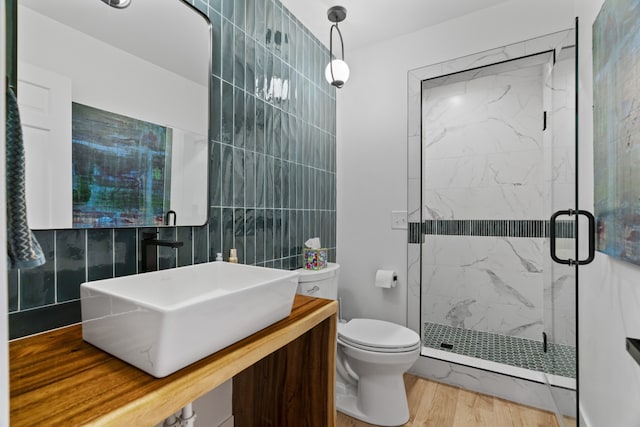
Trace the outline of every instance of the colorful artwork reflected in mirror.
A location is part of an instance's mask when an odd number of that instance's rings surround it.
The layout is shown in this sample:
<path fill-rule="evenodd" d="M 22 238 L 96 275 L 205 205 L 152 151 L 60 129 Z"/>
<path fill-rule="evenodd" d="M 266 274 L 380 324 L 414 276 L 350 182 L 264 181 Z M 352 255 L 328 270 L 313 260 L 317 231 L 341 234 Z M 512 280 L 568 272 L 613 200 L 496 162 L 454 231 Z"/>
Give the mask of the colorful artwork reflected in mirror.
<path fill-rule="evenodd" d="M 170 128 L 80 104 L 72 103 L 72 140 L 73 228 L 130 227 L 153 225 L 163 225 L 164 213 L 169 210 L 170 192 L 171 150 Z"/>
<path fill-rule="evenodd" d="M 640 4 L 635 0 L 608 0 L 603 6 L 593 26 L 594 111 L 594 161 L 595 207 L 597 235 L 597 249 L 613 257 L 640 265 L 640 107 L 640 88 L 638 76 L 640 72 Z"/>

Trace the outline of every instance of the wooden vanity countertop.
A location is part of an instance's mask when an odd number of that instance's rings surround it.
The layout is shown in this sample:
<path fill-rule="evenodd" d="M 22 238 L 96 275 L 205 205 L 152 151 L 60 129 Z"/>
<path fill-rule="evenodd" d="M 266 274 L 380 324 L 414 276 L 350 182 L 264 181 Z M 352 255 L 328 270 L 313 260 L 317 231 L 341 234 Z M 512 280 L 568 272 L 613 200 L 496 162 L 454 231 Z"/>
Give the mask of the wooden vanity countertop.
<path fill-rule="evenodd" d="M 83 425 L 102 426 L 109 425 L 152 426 L 161 422 L 173 413 L 241 372 L 266 356 L 288 344 L 337 312 L 337 302 L 329 300 L 296 295 L 291 314 L 286 318 L 242 340 L 180 370 L 162 379 L 157 379 L 83 341 L 81 324 L 14 341 L 9 344 L 10 360 L 10 426 L 58 425 L 62 426 Z M 214 333 L 216 328 L 209 326 Z"/>

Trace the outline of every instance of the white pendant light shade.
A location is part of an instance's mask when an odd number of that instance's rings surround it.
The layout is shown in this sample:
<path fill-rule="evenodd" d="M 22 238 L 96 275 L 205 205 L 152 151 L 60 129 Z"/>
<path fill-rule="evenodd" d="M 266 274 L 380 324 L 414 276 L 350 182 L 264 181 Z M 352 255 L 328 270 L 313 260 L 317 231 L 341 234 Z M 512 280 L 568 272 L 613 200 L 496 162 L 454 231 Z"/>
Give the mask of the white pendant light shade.
<path fill-rule="evenodd" d="M 338 59 L 334 59 L 326 66 L 325 73 L 326 80 L 331 84 L 338 87 L 342 87 L 347 81 L 349 77 L 349 68 L 347 64 L 342 60 Z M 332 74 L 332 66 L 333 68 L 333 77 Z"/>

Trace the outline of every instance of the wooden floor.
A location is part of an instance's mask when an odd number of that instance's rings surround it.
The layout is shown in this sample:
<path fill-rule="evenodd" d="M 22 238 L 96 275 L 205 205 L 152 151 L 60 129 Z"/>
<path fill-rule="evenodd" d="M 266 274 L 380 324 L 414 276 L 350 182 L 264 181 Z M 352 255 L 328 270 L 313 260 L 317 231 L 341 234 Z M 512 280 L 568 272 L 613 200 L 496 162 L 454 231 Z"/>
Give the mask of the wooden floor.
<path fill-rule="evenodd" d="M 552 413 L 521 405 L 505 400 L 417 377 L 409 374 L 405 374 L 405 383 L 408 397 L 410 413 L 410 420 L 403 426 L 420 427 L 559 427 L 556 418 Z M 337 427 L 364 427 L 369 425 L 338 412 Z M 566 427 L 572 427 L 576 425 L 575 420 L 570 419 L 565 421 Z"/>

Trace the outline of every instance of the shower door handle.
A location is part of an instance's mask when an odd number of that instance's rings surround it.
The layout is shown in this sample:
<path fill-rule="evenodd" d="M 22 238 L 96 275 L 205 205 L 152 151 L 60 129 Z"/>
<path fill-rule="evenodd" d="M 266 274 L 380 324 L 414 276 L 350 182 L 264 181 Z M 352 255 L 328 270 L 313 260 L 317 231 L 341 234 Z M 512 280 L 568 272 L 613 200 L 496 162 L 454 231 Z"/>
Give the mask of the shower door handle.
<path fill-rule="evenodd" d="M 550 255 L 553 260 L 558 263 L 568 265 L 585 265 L 590 263 L 594 260 L 595 254 L 595 218 L 589 211 L 581 210 L 576 211 L 571 209 L 556 211 L 550 218 L 550 228 L 549 232 L 550 238 Z M 577 214 L 586 216 L 588 221 L 588 257 L 584 260 L 562 259 L 557 256 L 556 251 L 556 228 L 557 218 L 561 215 L 573 216 Z M 574 227 L 574 232 L 577 231 Z"/>

